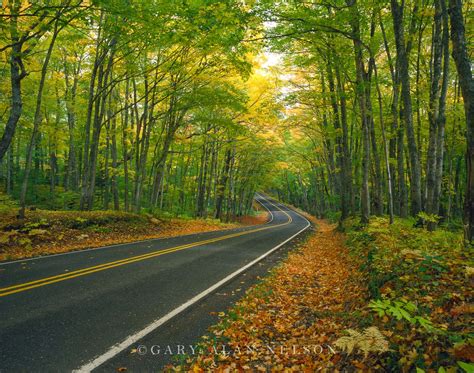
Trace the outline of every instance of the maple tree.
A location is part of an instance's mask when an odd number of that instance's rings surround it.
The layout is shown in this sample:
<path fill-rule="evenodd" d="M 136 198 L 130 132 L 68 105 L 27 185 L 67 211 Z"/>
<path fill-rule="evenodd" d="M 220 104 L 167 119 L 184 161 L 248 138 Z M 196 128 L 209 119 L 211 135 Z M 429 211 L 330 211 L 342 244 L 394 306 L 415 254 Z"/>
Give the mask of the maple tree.
<path fill-rule="evenodd" d="M 228 219 L 248 212 L 259 178 L 266 170 L 265 159 L 254 155 L 254 149 L 262 144 L 250 122 L 257 119 L 256 108 L 261 107 L 264 97 L 251 92 L 253 83 L 247 81 L 258 47 L 241 42 L 253 33 L 254 18 L 245 4 L 198 1 L 188 4 L 142 1 L 135 2 L 89 1 L 45 3 L 10 1 L 3 4 L 2 30 L 2 58 L 12 66 L 12 72 L 2 70 L 3 79 L 11 78 L 12 86 L 2 85 L 4 96 L 12 99 L 2 101 L 3 118 L 7 118 L 1 145 L 2 175 L 6 193 L 20 200 L 19 218 L 25 218 L 26 206 L 60 209 L 110 209 L 139 212 L 144 207 L 177 215 L 216 216 Z M 39 53 L 32 54 L 33 46 Z"/>
<path fill-rule="evenodd" d="M 40 1 L 7 0 L 2 2 L 0 18 L 0 155 L 0 254 L 4 259 L 65 250 L 141 238 L 158 225 L 175 234 L 223 227 L 217 220 L 263 222 L 254 215 L 253 200 L 256 190 L 264 190 L 314 215 L 334 222 L 348 236 L 334 232 L 327 221 L 317 220 L 320 231 L 275 274 L 275 285 L 267 282 L 242 301 L 243 312 L 229 328 L 219 327 L 214 335 L 245 339 L 256 327 L 261 338 L 313 338 L 308 333 L 320 333 L 321 343 L 328 341 L 316 318 L 330 322 L 333 341 L 345 352 L 318 362 L 313 356 L 271 362 L 278 367 L 312 368 L 321 363 L 340 368 L 399 367 L 406 369 L 471 369 L 472 333 L 464 327 L 471 319 L 472 246 L 474 238 L 474 153 L 472 53 L 472 4 L 458 0 L 389 0 L 272 1 L 62 0 Z M 65 242 L 63 235 L 84 230 L 83 242 Z M 175 217 L 217 219 L 186 224 L 168 220 Z M 247 362 L 254 368 L 265 366 L 267 355 Z M 288 317 L 273 327 L 276 311 Z M 207 367 L 207 357 L 189 364 Z M 387 352 L 387 341 L 398 347 Z M 321 314 L 320 306 L 336 315 Z M 336 285 L 337 294 L 325 294 Z M 361 303 L 350 301 L 359 294 Z M 315 290 L 314 280 L 323 284 Z M 354 264 L 343 258 L 349 254 Z"/>
<path fill-rule="evenodd" d="M 471 127 L 469 115 L 463 115 L 463 104 L 469 112 L 470 93 L 467 88 L 461 93 L 462 82 L 473 78 L 465 63 L 470 53 L 464 47 L 472 20 L 463 21 L 462 14 L 469 11 L 469 5 L 456 3 L 456 20 L 448 15 L 449 5 L 444 1 L 420 2 L 333 2 L 296 4 L 284 1 L 275 6 L 273 2 L 261 1 L 263 16 L 269 24 L 266 37 L 272 49 L 286 56 L 283 71 L 286 89 L 282 98 L 286 106 L 286 117 L 281 131 L 301 161 L 294 164 L 291 170 L 283 169 L 276 190 L 280 197 L 299 206 L 310 206 L 312 212 L 319 216 L 330 216 L 337 212 L 341 222 L 350 215 L 359 214 L 362 222 L 367 225 L 372 215 L 384 215 L 417 218 L 418 224 L 432 231 L 439 225 L 459 224 L 464 215 L 465 238 L 468 245 L 472 242 L 470 217 L 472 211 L 470 158 L 469 142 Z M 449 45 L 450 36 L 458 38 L 458 47 Z M 450 57 L 451 51 L 457 53 L 454 59 Z"/>
<path fill-rule="evenodd" d="M 27 205 L 87 210 L 100 208 L 140 212 L 142 208 L 199 216 L 215 216 L 228 219 L 249 211 L 252 197 L 258 186 L 271 188 L 287 200 L 321 216 L 338 213 L 341 221 L 358 212 L 366 225 L 372 215 L 413 216 L 431 231 L 440 224 L 456 224 L 464 217 L 466 243 L 472 242 L 472 165 L 464 144 L 472 148 L 469 82 L 473 77 L 466 63 L 468 53 L 463 15 L 469 7 L 437 0 L 424 4 L 394 1 L 378 3 L 338 1 L 324 3 L 195 1 L 188 3 L 156 1 L 87 1 L 23 2 L 12 0 L 2 5 L 2 79 L 9 83 L 2 86 L 2 138 L 0 144 L 1 176 L 6 192 L 20 201 L 19 217 L 24 217 Z M 262 67 L 269 50 L 281 54 L 278 66 Z M 253 152 L 263 146 L 268 152 Z M 448 7 L 458 10 L 448 15 Z"/>

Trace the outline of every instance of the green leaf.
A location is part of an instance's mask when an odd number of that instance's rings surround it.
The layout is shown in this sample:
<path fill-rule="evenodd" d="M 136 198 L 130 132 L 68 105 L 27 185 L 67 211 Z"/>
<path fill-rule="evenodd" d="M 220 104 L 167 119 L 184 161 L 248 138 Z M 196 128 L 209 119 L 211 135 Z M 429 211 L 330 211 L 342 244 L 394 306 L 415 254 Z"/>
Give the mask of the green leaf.
<path fill-rule="evenodd" d="M 412 322 L 413 320 L 411 316 L 406 310 L 402 309 L 400 309 L 400 312 L 403 318 L 405 318 L 407 321 Z"/>
<path fill-rule="evenodd" d="M 474 364 L 470 363 L 466 363 L 461 361 L 457 361 L 457 364 L 467 373 L 474 373 Z"/>

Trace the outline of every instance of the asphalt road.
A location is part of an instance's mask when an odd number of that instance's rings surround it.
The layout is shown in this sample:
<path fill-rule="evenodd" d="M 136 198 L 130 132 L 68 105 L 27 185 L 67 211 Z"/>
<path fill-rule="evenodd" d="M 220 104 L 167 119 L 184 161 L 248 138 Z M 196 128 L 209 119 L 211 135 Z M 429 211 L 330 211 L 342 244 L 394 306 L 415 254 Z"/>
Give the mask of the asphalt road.
<path fill-rule="evenodd" d="M 58 255 L 0 264 L 0 372 L 49 372 L 78 370 L 83 371 L 110 371 L 130 360 L 127 354 L 142 342 L 149 349 L 154 342 L 166 343 L 166 338 L 174 338 L 173 342 L 183 343 L 197 337 L 213 319 L 205 316 L 227 305 L 233 298 L 218 298 L 224 291 L 239 288 L 250 286 L 255 280 L 261 266 L 280 251 L 282 246 L 289 244 L 309 226 L 309 222 L 303 217 L 282 205 L 261 196 L 256 197 L 271 213 L 272 219 L 263 225 L 163 239 L 150 240 Z M 136 365 L 144 362 L 156 368 L 164 363 L 163 358 L 159 363 L 148 350 L 148 356 L 133 361 L 138 371 L 145 366 Z"/>

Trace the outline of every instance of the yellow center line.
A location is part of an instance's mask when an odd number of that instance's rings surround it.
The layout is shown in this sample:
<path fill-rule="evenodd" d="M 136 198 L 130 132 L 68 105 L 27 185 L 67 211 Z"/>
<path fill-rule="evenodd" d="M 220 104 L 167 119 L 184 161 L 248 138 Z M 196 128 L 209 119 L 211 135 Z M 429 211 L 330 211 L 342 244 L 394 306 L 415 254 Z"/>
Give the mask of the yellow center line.
<path fill-rule="evenodd" d="M 192 243 L 171 248 L 131 257 L 77 270 L 40 279 L 3 288 L 0 288 L 0 297 L 5 296 L 62 281 L 113 268 L 132 263 L 183 250 L 207 244 L 221 241 L 269 229 L 271 229 L 287 225 L 291 223 L 292 219 L 288 213 L 272 203 L 269 202 L 288 217 L 288 221 L 284 223 L 279 224 L 236 233 L 220 237 Z"/>

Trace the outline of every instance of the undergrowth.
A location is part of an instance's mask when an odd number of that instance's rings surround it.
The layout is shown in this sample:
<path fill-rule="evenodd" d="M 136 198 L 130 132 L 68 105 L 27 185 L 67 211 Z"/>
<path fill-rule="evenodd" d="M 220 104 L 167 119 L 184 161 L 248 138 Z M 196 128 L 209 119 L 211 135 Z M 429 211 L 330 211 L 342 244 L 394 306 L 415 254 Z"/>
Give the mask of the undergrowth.
<path fill-rule="evenodd" d="M 442 372 L 448 371 L 474 372 L 474 336 L 472 327 L 474 308 L 472 287 L 474 283 L 473 272 L 472 252 L 462 246 L 462 234 L 458 231 L 450 231 L 442 229 L 432 232 L 414 226 L 414 221 L 409 219 L 397 219 L 391 226 L 386 218 L 372 218 L 368 227 L 359 227 L 353 219 L 346 222 L 347 242 L 352 257 L 357 262 L 367 281 L 370 300 L 368 311 L 374 318 L 375 324 L 389 336 L 390 350 L 385 357 L 385 364 L 393 369 Z M 360 324 L 364 323 L 361 317 Z"/>

